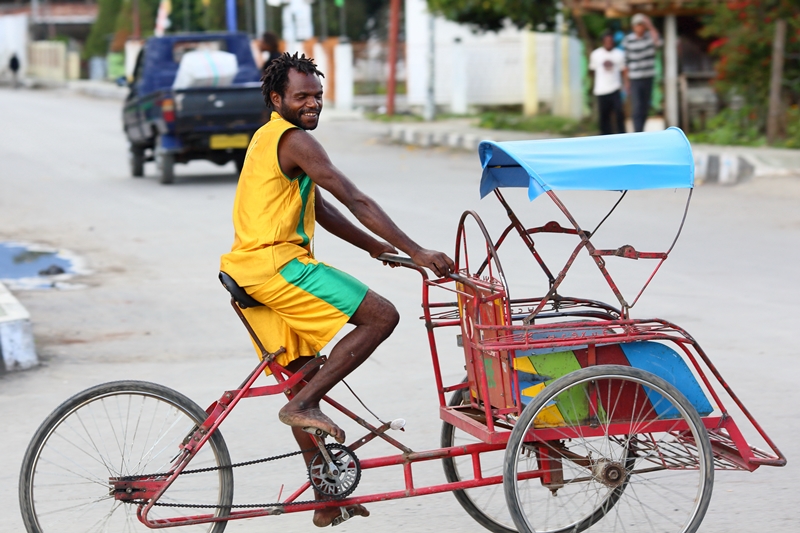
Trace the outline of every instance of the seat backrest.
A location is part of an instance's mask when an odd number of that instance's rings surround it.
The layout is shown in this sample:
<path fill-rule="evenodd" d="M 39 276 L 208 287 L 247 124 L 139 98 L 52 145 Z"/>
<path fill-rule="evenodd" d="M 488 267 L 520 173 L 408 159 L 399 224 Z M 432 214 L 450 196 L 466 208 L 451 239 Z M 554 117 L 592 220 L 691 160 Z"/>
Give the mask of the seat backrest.
<path fill-rule="evenodd" d="M 480 301 L 497 293 L 479 286 L 474 287 L 461 283 L 457 283 L 460 316 L 462 328 L 462 338 L 466 361 L 466 366 L 471 395 L 476 401 L 488 401 L 494 407 L 502 410 L 517 409 L 511 375 L 512 369 L 509 352 L 505 350 L 484 351 L 477 347 L 483 341 L 495 338 L 501 333 L 490 329 L 477 329 L 474 322 L 487 326 L 504 326 L 510 323 L 506 310 L 505 298 L 495 298 L 488 301 Z M 480 388 L 480 369 L 481 365 L 486 373 L 488 388 L 487 394 L 482 394 Z"/>
<path fill-rule="evenodd" d="M 219 274 L 219 278 L 222 284 L 229 293 L 240 308 L 245 309 L 253 307 L 263 306 L 263 304 L 259 302 L 246 293 L 246 291 L 239 286 L 233 278 L 226 273 L 221 271 Z"/>

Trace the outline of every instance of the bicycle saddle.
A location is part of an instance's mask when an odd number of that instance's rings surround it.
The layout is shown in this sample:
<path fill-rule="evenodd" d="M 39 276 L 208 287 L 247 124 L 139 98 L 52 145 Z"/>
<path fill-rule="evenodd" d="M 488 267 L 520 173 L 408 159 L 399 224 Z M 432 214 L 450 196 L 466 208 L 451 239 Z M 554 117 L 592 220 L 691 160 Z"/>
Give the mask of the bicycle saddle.
<path fill-rule="evenodd" d="M 231 295 L 240 308 L 244 309 L 254 307 L 263 306 L 263 304 L 259 302 L 246 293 L 246 291 L 239 286 L 233 278 L 224 272 L 220 271 L 219 278 L 223 286 Z"/>

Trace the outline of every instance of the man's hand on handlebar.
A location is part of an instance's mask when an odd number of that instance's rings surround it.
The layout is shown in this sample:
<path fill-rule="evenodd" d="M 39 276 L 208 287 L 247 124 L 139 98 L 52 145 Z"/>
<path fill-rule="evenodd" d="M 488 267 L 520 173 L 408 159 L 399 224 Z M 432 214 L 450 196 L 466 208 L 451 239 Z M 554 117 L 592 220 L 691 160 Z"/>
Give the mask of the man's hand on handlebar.
<path fill-rule="evenodd" d="M 393 255 L 398 253 L 395 247 L 388 243 L 383 241 L 376 240 L 374 245 L 368 251 L 372 258 L 377 258 L 381 255 L 385 254 L 389 254 Z"/>
<path fill-rule="evenodd" d="M 433 250 L 422 249 L 410 257 L 416 265 L 432 270 L 438 276 L 443 277 L 454 271 L 454 263 L 452 259 L 444 253 Z"/>

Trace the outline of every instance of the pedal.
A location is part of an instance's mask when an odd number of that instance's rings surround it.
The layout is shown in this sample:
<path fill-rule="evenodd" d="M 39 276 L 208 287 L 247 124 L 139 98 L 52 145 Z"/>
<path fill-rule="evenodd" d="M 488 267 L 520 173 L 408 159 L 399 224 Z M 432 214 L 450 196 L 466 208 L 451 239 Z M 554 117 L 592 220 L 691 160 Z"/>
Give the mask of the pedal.
<path fill-rule="evenodd" d="M 333 526 L 337 526 L 353 517 L 345 507 L 340 507 L 341 515 L 334 518 L 331 524 Z"/>
<path fill-rule="evenodd" d="M 302 430 L 312 435 L 313 439 L 319 450 L 328 468 L 329 473 L 333 476 L 339 476 L 339 470 L 331 458 L 325 445 L 324 439 L 330 434 L 319 428 L 309 427 L 304 427 Z"/>
<path fill-rule="evenodd" d="M 303 427 L 303 431 L 320 438 L 324 439 L 330 435 L 322 429 L 313 427 Z"/>

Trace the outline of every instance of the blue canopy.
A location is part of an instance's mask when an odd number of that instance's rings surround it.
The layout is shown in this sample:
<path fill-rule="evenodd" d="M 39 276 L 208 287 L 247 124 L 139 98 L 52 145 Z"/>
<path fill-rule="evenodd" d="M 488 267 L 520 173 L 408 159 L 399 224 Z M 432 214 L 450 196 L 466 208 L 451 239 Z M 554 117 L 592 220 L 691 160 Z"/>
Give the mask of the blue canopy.
<path fill-rule="evenodd" d="M 480 188 L 482 198 L 498 187 L 527 187 L 530 200 L 549 190 L 634 190 L 672 188 L 692 188 L 694 180 L 694 162 L 690 144 L 681 129 L 671 127 L 664 131 L 561 139 L 500 142 L 484 141 L 478 146 L 483 171 Z"/>

